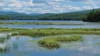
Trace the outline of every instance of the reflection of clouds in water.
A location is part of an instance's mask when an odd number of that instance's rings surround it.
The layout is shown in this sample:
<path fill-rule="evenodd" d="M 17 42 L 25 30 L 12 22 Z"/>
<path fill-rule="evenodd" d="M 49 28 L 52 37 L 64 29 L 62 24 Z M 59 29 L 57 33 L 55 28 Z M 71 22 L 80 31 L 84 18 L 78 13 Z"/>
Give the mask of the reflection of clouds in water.
<path fill-rule="evenodd" d="M 85 40 L 87 41 L 79 42 L 68 43 L 66 44 L 65 42 L 64 47 L 62 47 L 56 50 L 45 50 L 47 49 L 43 50 L 45 49 L 39 47 L 36 42 L 32 43 L 34 42 L 28 42 L 25 40 L 30 40 L 34 39 L 26 36 L 18 36 L 12 37 L 11 42 L 12 40 L 15 45 L 14 49 L 12 49 L 12 53 L 14 50 L 15 52 L 15 53 L 20 54 L 19 51 L 20 53 L 21 51 L 23 55 L 22 56 L 28 55 L 29 56 L 31 53 L 31 56 L 36 55 L 38 56 L 45 55 L 43 56 L 48 55 L 46 54 L 53 56 L 51 55 L 55 56 L 53 55 L 60 56 L 66 56 L 64 55 L 73 56 L 96 56 L 96 54 L 100 55 L 100 48 L 98 46 L 94 46 L 95 43 L 93 42 L 98 39 L 95 39 L 94 41 L 95 36 L 97 38 L 99 38 L 100 35 L 83 35 L 83 38 L 87 39 Z M 41 55 L 39 55 L 40 52 Z M 17 40 L 15 39 L 18 38 Z M 17 52 L 15 51 L 17 51 L 19 52 Z"/>
<path fill-rule="evenodd" d="M 88 53 L 90 55 L 90 54 L 94 54 L 92 56 L 94 55 L 95 56 L 97 54 L 100 55 L 100 46 L 98 46 L 96 44 L 98 42 L 98 40 L 100 40 L 100 35 L 83 35 L 83 38 L 86 39 L 83 42 L 79 42 L 78 43 L 76 42 L 76 43 L 74 42 L 74 43 L 71 43 L 69 44 L 67 43 L 67 44 L 64 44 L 64 46 L 66 49 L 70 49 L 70 50 L 76 50 L 83 53 L 82 54 L 84 53 Z M 96 38 L 96 39 L 93 39 Z M 99 42 L 100 43 L 100 41 Z M 84 54 L 85 55 L 85 54 Z M 83 56 L 83 55 L 82 55 Z M 87 56 L 87 55 L 86 55 Z"/>
<path fill-rule="evenodd" d="M 33 40 L 33 38 L 28 36 L 15 36 L 13 37 L 9 40 L 14 41 L 18 41 L 29 40 Z"/>
<path fill-rule="evenodd" d="M 86 46 L 78 48 L 79 51 L 89 53 L 96 54 L 100 54 L 100 49 L 92 46 Z"/>

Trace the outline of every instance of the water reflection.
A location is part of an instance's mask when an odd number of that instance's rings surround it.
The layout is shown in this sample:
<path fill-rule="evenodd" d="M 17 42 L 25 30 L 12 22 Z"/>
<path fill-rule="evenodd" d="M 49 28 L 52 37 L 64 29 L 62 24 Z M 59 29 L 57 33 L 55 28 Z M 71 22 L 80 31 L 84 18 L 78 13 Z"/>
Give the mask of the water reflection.
<path fill-rule="evenodd" d="M 23 25 L 18 25 L 6 24 L 1 24 L 0 27 L 7 28 L 29 28 L 27 29 L 36 28 L 100 28 L 100 25 L 98 24 L 94 25 L 96 24 L 88 25 L 29 25 L 31 24 L 27 25 L 29 24 Z"/>
<path fill-rule="evenodd" d="M 100 36 L 100 35 L 86 35 L 82 35 L 84 39 L 84 41 L 80 42 L 65 43 L 63 43 L 61 44 L 61 48 L 56 49 L 52 49 L 52 50 L 41 47 L 40 48 L 36 41 L 32 42 L 28 40 L 36 40 L 36 38 L 34 38 L 27 36 L 13 36 L 8 42 L 10 46 L 10 48 L 8 52 L 4 53 L 0 53 L 0 56 L 67 56 L 65 55 L 70 56 L 95 56 L 99 55 L 100 56 L 100 46 L 96 45 L 96 43 L 100 43 L 100 41 L 97 40 L 100 40 L 99 36 Z"/>
<path fill-rule="evenodd" d="M 27 24 L 23 25 L 19 24 L 21 25 L 16 25 L 14 24 L 15 25 L 9 24 L 0 24 L 0 28 L 1 27 L 5 28 L 3 27 L 8 28 L 30 28 L 28 29 L 33 28 L 100 28 L 100 22 L 94 23 L 89 22 L 77 21 L 68 21 L 64 20 L 66 21 L 56 20 L 57 21 L 51 20 L 0 20 L 0 22 L 55 22 L 53 23 L 57 22 L 61 22 L 65 23 L 63 22 L 68 23 L 73 23 L 78 24 L 76 23 L 81 24 L 86 24 L 84 25 L 33 25 Z"/>

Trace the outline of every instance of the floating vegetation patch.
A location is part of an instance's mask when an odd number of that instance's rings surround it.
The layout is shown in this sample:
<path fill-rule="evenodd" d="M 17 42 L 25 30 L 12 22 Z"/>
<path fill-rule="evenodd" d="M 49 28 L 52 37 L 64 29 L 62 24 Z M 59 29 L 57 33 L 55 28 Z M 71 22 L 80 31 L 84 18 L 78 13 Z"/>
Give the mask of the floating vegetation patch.
<path fill-rule="evenodd" d="M 49 40 L 40 40 L 39 42 L 38 40 L 39 46 L 44 47 L 49 49 L 60 48 L 60 44 L 56 41 L 52 40 L 47 41 Z"/>
<path fill-rule="evenodd" d="M 66 42 L 67 43 L 75 41 L 82 41 L 84 39 L 80 36 L 75 36 L 77 35 L 73 36 L 66 36 L 54 37 L 56 36 L 52 37 L 46 37 L 41 40 L 38 41 L 38 43 L 41 47 L 45 47 L 50 49 L 55 48 L 60 48 L 60 42 Z"/>

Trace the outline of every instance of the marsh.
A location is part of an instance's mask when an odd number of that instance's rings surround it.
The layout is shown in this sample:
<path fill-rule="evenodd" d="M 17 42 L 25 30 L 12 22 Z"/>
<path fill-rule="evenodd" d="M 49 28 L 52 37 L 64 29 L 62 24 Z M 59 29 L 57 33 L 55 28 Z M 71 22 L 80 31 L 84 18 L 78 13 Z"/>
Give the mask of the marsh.
<path fill-rule="evenodd" d="M 95 23 L 90 22 L 76 21 L 56 21 L 48 20 L 50 21 L 44 20 L 21 20 L 23 21 L 19 20 L 1 20 L 0 22 L 2 22 L 5 24 L 0 24 L 0 32 L 5 33 L 5 35 L 10 33 L 11 35 L 9 39 L 7 41 L 7 50 L 4 51 L 0 53 L 1 56 L 7 56 L 5 55 L 14 56 L 44 56 L 52 55 L 55 56 L 67 56 L 65 55 L 74 56 L 74 55 L 89 56 L 87 55 L 93 56 L 100 55 L 99 51 L 100 47 L 99 43 L 100 43 L 99 39 L 100 39 L 99 37 L 100 33 L 100 27 L 99 22 Z M 35 24 L 37 25 L 33 24 L 33 23 L 37 23 L 35 22 L 39 23 L 39 22 L 46 23 L 44 22 L 54 23 L 52 26 L 51 24 L 45 25 L 39 24 L 40 25 Z M 66 23 L 66 22 L 69 23 L 73 24 L 77 24 L 78 22 L 78 25 L 60 25 L 62 24 L 55 25 L 55 23 Z M 24 23 L 22 22 L 27 23 L 27 24 L 13 24 L 11 23 L 16 23 L 15 22 L 22 23 Z M 29 23 L 31 23 L 32 23 L 32 24 L 28 24 Z M 10 24 L 6 24 L 9 23 L 10 23 Z M 65 38 L 68 37 L 70 38 Z M 79 40 L 81 41 L 76 41 Z"/>

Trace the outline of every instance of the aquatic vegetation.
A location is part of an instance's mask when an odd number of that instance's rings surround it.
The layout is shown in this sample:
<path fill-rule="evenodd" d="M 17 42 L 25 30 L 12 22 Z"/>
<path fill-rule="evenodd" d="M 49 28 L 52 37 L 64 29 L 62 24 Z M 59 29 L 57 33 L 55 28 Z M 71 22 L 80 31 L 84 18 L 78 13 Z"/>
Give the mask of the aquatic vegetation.
<path fill-rule="evenodd" d="M 85 24 L 73 23 L 61 23 L 59 22 L 60 23 L 55 22 L 57 23 L 51 22 L 32 22 L 34 23 L 30 22 L 7 22 L 9 23 L 5 22 L 0 22 L 0 24 L 29 24 L 42 25 L 83 25 Z"/>
<path fill-rule="evenodd" d="M 54 28 L 47 28 L 41 29 L 43 28 L 39 29 L 24 29 L 16 28 L 18 29 L 14 28 L 8 28 L 6 29 L 8 30 L 4 30 L 7 28 L 1 28 L 0 31 L 1 32 L 6 32 L 4 31 L 8 32 L 6 31 L 11 32 L 18 32 L 18 34 L 14 33 L 13 35 L 23 35 L 35 37 L 36 36 L 46 36 L 53 35 L 57 35 L 61 34 L 59 35 L 68 34 L 98 34 L 99 36 L 100 32 L 100 29 L 92 28 L 80 28 L 72 29 L 68 29 Z"/>
<path fill-rule="evenodd" d="M 59 35 L 68 34 L 100 34 L 100 30 L 96 29 L 58 29 L 54 28 L 56 29 L 50 28 L 46 29 L 34 29 L 21 31 L 18 33 L 21 35 L 26 35 L 34 37 L 35 36 L 45 36 L 54 35 L 58 35 L 61 34 Z"/>
<path fill-rule="evenodd" d="M 49 40 L 47 41 L 52 40 L 54 40 L 60 42 L 69 42 L 76 41 L 80 41 L 84 39 L 79 35 L 73 35 L 71 36 L 56 36 L 46 37 L 42 40 Z"/>
<path fill-rule="evenodd" d="M 78 41 L 82 41 L 83 40 L 81 36 L 80 36 L 74 35 L 76 36 L 72 36 L 66 37 L 67 36 L 61 37 L 56 37 L 55 40 L 61 42 L 67 42 Z"/>
<path fill-rule="evenodd" d="M 38 36 L 38 34 L 37 34 L 32 31 L 23 31 L 19 32 L 19 34 L 16 34 L 16 33 L 12 35 L 21 35 L 34 37 L 34 36 Z"/>
<path fill-rule="evenodd" d="M 46 37 L 41 40 L 38 41 L 39 45 L 43 47 L 50 48 L 50 49 L 53 48 L 60 48 L 60 43 L 58 42 L 69 42 L 78 41 L 82 41 L 84 39 L 80 36 L 75 36 L 77 35 L 73 36 L 59 36 L 61 37 L 58 36 L 54 37 L 56 36 L 52 37 Z"/>
<path fill-rule="evenodd" d="M 0 48 L 0 52 L 6 52 L 8 50 L 6 49 Z"/>
<path fill-rule="evenodd" d="M 9 39 L 10 38 L 10 34 L 6 33 L 0 33 L 0 43 L 2 43 Z"/>
<path fill-rule="evenodd" d="M 60 46 L 58 42 L 53 40 L 42 40 L 38 41 L 38 42 L 41 47 L 43 47 L 51 49 L 56 48 L 60 48 Z"/>
<path fill-rule="evenodd" d="M 19 35 L 19 32 L 13 32 L 12 31 L 11 36 L 14 36 Z"/>
<path fill-rule="evenodd" d="M 100 46 L 100 42 L 97 43 L 95 44 Z"/>
<path fill-rule="evenodd" d="M 3 43 L 5 40 L 5 38 L 0 38 L 0 43 Z"/>
<path fill-rule="evenodd" d="M 4 43 L 0 43 L 0 52 L 6 52 L 8 48 L 7 45 L 7 43 L 5 41 Z"/>

